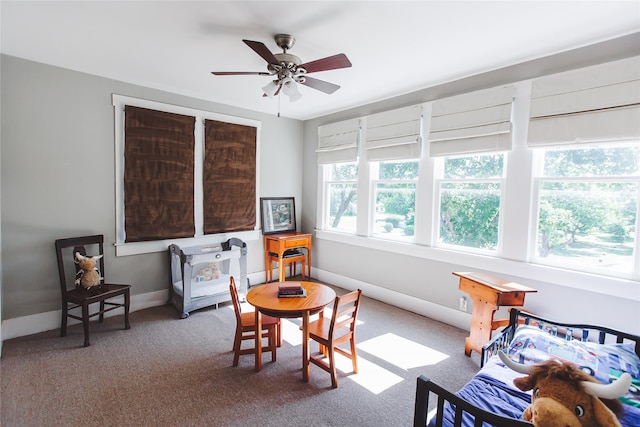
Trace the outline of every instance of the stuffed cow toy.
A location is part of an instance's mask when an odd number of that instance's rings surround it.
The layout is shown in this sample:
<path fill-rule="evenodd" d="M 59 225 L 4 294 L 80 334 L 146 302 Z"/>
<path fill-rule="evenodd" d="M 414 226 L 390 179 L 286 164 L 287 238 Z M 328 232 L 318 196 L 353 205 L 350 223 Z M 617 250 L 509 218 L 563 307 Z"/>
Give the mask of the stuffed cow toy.
<path fill-rule="evenodd" d="M 499 356 L 506 366 L 527 376 L 514 379 L 514 386 L 523 391 L 532 390 L 532 402 L 523 413 L 523 419 L 531 422 L 537 427 L 599 427 L 620 426 L 616 413 L 621 409 L 621 404 L 617 399 L 625 394 L 631 385 L 631 376 L 625 372 L 619 379 L 610 384 L 602 384 L 586 373 L 571 364 L 562 362 L 552 359 L 538 365 L 524 365 L 514 362 L 504 352 L 499 352 Z"/>
<path fill-rule="evenodd" d="M 102 255 L 92 257 L 90 256 L 84 256 L 77 251 L 75 255 L 76 259 L 75 262 L 79 267 L 80 269 L 76 275 L 75 282 L 76 286 L 81 286 L 87 290 L 100 284 L 101 279 L 98 268 L 96 266 L 96 261 L 100 259 Z"/>

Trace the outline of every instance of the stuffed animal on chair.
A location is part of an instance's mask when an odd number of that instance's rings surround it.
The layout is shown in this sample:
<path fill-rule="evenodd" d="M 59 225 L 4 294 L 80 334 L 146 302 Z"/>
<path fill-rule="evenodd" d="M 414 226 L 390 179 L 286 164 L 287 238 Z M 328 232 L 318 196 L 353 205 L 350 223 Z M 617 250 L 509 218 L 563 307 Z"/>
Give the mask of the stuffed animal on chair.
<path fill-rule="evenodd" d="M 504 352 L 499 352 L 500 358 L 506 366 L 527 376 L 514 379 L 514 386 L 523 391 L 532 390 L 532 402 L 523 413 L 523 419 L 531 422 L 537 427 L 620 427 L 616 414 L 620 411 L 621 405 L 617 399 L 625 394 L 631 384 L 631 376 L 625 372 L 619 379 L 610 384 L 602 384 L 572 364 L 552 359 L 538 365 L 524 365 L 514 362 Z"/>
<path fill-rule="evenodd" d="M 96 261 L 100 259 L 103 255 L 98 255 L 93 257 L 89 256 L 84 256 L 77 251 L 75 255 L 76 259 L 75 262 L 79 267 L 80 269 L 76 275 L 75 284 L 77 286 L 81 286 L 86 289 L 96 286 L 99 286 L 101 279 L 98 268 L 96 266 Z"/>

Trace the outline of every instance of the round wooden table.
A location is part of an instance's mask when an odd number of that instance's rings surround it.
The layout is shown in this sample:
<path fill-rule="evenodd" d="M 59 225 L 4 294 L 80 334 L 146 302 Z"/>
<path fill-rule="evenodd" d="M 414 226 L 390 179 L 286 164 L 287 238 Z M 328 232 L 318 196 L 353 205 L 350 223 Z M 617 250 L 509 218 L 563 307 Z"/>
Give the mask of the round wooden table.
<path fill-rule="evenodd" d="M 247 302 L 255 307 L 256 325 L 256 330 L 261 331 L 261 313 L 274 317 L 283 318 L 303 318 L 303 381 L 309 381 L 310 372 L 309 363 L 309 320 L 310 316 L 319 312 L 326 306 L 334 301 L 336 296 L 335 292 L 329 287 L 320 283 L 301 281 L 301 285 L 306 291 L 306 297 L 278 298 L 278 286 L 280 282 L 275 282 L 257 286 L 251 289 L 246 296 Z M 260 372 L 262 364 L 262 344 L 261 334 L 257 332 L 255 347 L 255 371 Z"/>

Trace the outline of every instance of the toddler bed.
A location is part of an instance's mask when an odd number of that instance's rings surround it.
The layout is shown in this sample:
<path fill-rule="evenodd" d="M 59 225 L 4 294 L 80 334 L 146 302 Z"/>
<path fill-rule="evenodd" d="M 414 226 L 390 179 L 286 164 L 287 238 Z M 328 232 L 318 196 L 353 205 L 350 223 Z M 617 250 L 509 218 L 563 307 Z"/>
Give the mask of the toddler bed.
<path fill-rule="evenodd" d="M 571 362 L 601 382 L 608 383 L 627 371 L 632 377 L 632 384 L 626 395 L 620 398 L 624 411 L 617 417 L 623 426 L 640 426 L 640 337 L 600 326 L 557 323 L 517 309 L 511 309 L 508 326 L 483 347 L 480 370 L 458 393 L 453 393 L 439 386 L 422 375 L 417 380 L 414 420 L 414 426 L 503 426 L 516 427 L 533 425 L 521 419 L 522 412 L 531 402 L 530 392 L 522 392 L 513 385 L 513 379 L 522 375 L 505 366 L 496 355 L 501 350 L 514 361 L 525 364 L 536 364 L 551 358 Z M 429 400 L 434 395 L 437 399 L 435 408 L 429 412 Z"/>

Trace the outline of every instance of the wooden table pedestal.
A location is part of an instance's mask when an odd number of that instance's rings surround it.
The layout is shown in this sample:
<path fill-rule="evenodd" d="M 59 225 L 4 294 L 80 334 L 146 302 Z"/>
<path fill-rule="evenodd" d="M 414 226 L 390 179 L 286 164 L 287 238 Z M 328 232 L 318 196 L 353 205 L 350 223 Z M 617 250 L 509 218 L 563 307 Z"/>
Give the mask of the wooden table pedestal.
<path fill-rule="evenodd" d="M 481 272 L 452 272 L 460 278 L 459 289 L 469 294 L 473 302 L 472 320 L 470 331 L 470 336 L 465 339 L 465 355 L 470 356 L 472 349 L 481 354 L 483 345 L 491 339 L 492 331 L 509 323 L 507 319 L 493 320 L 494 315 L 500 306 L 523 306 L 526 293 L 537 292 L 537 290 Z"/>

